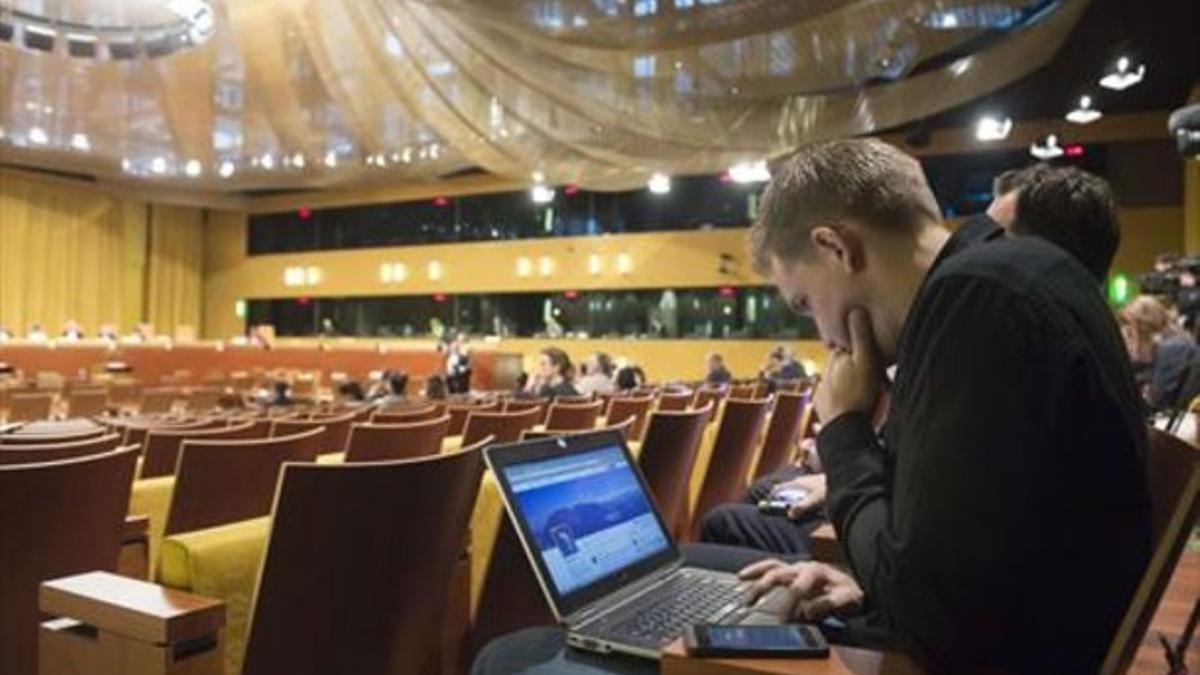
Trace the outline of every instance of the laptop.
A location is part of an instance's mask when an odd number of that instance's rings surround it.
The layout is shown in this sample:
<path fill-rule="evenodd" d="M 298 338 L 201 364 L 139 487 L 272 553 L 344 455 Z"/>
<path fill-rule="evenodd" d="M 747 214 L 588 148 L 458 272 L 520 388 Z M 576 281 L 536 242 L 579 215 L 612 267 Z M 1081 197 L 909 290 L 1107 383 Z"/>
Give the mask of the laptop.
<path fill-rule="evenodd" d="M 600 653 L 616 652 L 654 659 L 692 624 L 780 624 L 776 610 L 784 592 L 778 588 L 750 609 L 744 602 L 749 584 L 731 574 L 688 567 L 657 510 L 644 479 L 619 431 L 603 431 L 493 446 L 484 450 L 486 461 L 496 477 L 506 509 L 554 615 L 566 631 L 568 645 Z"/>

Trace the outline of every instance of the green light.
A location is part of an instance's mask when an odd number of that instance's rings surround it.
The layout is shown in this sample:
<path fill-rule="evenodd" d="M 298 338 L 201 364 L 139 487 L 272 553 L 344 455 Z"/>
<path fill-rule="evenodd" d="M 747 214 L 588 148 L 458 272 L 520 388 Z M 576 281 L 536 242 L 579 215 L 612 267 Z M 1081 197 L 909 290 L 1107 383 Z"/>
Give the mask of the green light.
<path fill-rule="evenodd" d="M 1116 274 L 1111 277 L 1108 286 L 1108 297 L 1111 303 L 1118 306 L 1122 306 L 1128 302 L 1130 298 L 1130 283 L 1126 274 Z"/>

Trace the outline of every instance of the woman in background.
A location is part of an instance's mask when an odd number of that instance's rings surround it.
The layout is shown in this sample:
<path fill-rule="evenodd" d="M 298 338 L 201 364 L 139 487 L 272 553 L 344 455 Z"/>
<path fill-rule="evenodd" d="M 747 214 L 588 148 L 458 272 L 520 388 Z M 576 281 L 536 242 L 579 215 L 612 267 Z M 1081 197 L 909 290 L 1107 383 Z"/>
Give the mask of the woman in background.
<path fill-rule="evenodd" d="M 1152 412 L 1184 408 L 1197 393 L 1195 385 L 1188 381 L 1200 375 L 1195 364 L 1200 353 L 1192 337 L 1180 327 L 1172 311 L 1154 296 L 1142 295 L 1134 299 L 1121 310 L 1119 317 L 1123 336 L 1133 364 L 1136 377 Z"/>
<path fill-rule="evenodd" d="M 583 366 L 583 376 L 575 383 L 575 387 L 581 395 L 602 394 L 609 394 L 613 392 L 615 387 L 614 383 L 615 365 L 611 356 L 602 352 L 596 352 L 590 356 Z"/>
<path fill-rule="evenodd" d="M 562 349 L 555 347 L 547 347 L 540 352 L 537 369 L 526 385 L 523 394 L 528 397 L 539 398 L 552 398 L 560 396 L 578 396 L 579 392 L 573 385 L 574 368 L 567 353 Z"/>

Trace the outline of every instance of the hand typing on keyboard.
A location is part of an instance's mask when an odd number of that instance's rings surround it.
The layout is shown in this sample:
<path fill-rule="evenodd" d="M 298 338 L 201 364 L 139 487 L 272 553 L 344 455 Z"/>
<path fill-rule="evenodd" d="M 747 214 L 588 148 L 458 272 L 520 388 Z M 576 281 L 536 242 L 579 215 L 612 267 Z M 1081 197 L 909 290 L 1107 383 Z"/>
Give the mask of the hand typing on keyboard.
<path fill-rule="evenodd" d="M 808 622 L 820 621 L 832 614 L 846 614 L 859 609 L 863 601 L 863 591 L 850 575 L 835 567 L 824 563 L 808 562 L 789 564 L 776 560 L 766 560 L 747 567 L 738 574 L 741 579 L 753 581 L 748 593 L 747 603 L 753 605 L 773 589 L 785 587 L 787 596 L 778 604 L 781 617 L 785 620 L 798 620 Z"/>

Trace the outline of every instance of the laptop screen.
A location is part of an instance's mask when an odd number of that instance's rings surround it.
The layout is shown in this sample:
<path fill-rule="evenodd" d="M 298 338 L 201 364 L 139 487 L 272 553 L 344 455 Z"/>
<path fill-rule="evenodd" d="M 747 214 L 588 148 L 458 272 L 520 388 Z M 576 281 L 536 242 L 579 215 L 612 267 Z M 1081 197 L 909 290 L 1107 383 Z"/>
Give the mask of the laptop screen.
<path fill-rule="evenodd" d="M 622 446 L 611 445 L 576 453 L 548 457 L 508 466 L 505 471 L 513 505 L 541 560 L 559 596 L 571 594 L 599 580 L 614 576 L 646 559 L 669 550 L 672 542 L 662 527 L 652 504 Z"/>

